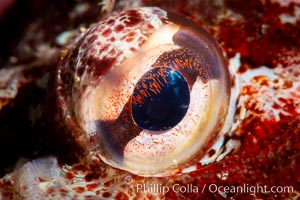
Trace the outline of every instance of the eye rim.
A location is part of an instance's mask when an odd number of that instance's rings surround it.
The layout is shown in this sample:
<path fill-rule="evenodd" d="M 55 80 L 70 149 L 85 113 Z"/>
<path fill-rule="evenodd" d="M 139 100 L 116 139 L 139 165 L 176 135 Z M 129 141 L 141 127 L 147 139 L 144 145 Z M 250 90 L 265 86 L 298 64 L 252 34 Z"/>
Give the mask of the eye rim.
<path fill-rule="evenodd" d="M 99 151 L 99 143 L 96 142 L 100 139 L 96 132 L 92 132 L 93 128 L 91 124 L 84 118 L 82 114 L 92 112 L 91 110 L 84 110 L 84 108 L 78 108 L 82 110 L 79 113 L 75 113 L 75 119 L 81 123 L 79 129 L 81 128 L 84 130 L 81 130 L 77 131 L 82 133 L 81 137 L 82 141 L 81 140 L 83 146 L 87 146 L 86 148 L 87 152 L 95 152 Z M 84 98 L 90 97 L 91 88 L 86 87 L 84 92 L 80 91 L 79 97 L 81 97 L 82 101 L 81 100 L 80 104 L 89 103 L 90 98 L 89 101 L 85 101 Z M 164 18 L 162 19 L 163 23 L 168 25 L 172 24 L 172 23 L 169 18 Z M 101 159 L 110 165 L 120 169 L 124 169 L 124 168 L 119 167 L 121 166 L 114 165 L 106 161 L 103 158 Z M 147 176 L 147 174 L 145 174 L 137 173 L 129 169 L 125 169 L 126 170 L 139 175 Z M 219 55 L 222 55 L 221 51 L 216 43 L 215 44 L 214 48 L 217 48 L 217 51 L 219 51 Z M 189 158 L 194 162 L 195 162 L 199 160 L 196 156 Z M 80 107 L 79 103 L 74 102 L 72 102 L 74 107 Z M 150 176 L 155 175 L 159 175 L 159 174 L 155 172 L 151 172 Z M 200 154 L 204 154 L 204 151 L 208 148 L 203 148 Z M 215 140 L 211 139 L 207 142 L 210 144 Z M 93 84 L 97 84 L 97 81 L 93 80 Z M 164 175 L 171 173 L 170 171 L 163 174 Z M 226 99 L 228 100 L 230 95 L 228 94 Z M 218 133 L 213 133 L 214 137 Z M 83 37 L 82 41 L 87 36 L 83 36 Z M 84 141 L 84 140 L 84 135 L 86 139 L 86 141 Z M 168 13 L 168 17 L 169 17 L 170 13 Z M 178 18 L 182 20 L 180 16 Z M 222 63 L 225 63 L 224 59 Z M 190 22 L 188 23 L 192 23 L 194 22 Z M 210 37 L 209 35 L 208 33 L 208 37 Z M 66 126 L 70 126 L 72 125 L 68 125 Z M 173 174 L 174 170 L 172 170 Z M 184 16 L 183 19 L 185 19 Z M 188 27 L 187 30 L 189 30 Z M 214 41 L 213 38 L 212 41 Z M 224 111 L 221 112 L 224 113 Z M 221 123 L 223 122 L 218 122 Z M 89 129 L 84 129 L 87 128 Z"/>

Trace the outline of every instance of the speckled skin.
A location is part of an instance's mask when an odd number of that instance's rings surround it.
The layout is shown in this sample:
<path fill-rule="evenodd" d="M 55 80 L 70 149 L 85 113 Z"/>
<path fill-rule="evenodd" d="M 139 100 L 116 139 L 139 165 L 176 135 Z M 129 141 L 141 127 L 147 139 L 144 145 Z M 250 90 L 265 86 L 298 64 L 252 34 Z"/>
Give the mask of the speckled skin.
<path fill-rule="evenodd" d="M 97 154 L 90 150 L 97 147 L 93 146 L 94 140 L 88 141 L 77 128 L 89 126 L 78 126 L 78 122 L 74 122 L 74 116 L 78 116 L 76 109 L 76 96 L 72 96 L 68 89 L 69 85 L 79 80 L 80 84 L 87 84 L 82 80 L 90 80 L 88 76 L 97 77 L 114 64 L 118 62 L 122 53 L 104 48 L 109 54 L 102 60 L 109 60 L 107 67 L 96 71 L 92 67 L 90 73 L 86 73 L 92 60 L 84 60 L 86 54 L 99 51 L 92 44 L 97 43 L 97 39 L 90 36 L 84 39 L 84 34 L 76 39 L 78 44 L 91 46 L 87 52 L 78 50 L 82 62 L 87 64 L 85 69 L 78 68 L 66 69 L 62 67 L 66 62 L 72 62 L 72 56 L 68 52 L 77 52 L 78 46 L 68 46 L 52 57 L 59 60 L 56 86 L 54 91 L 59 105 L 54 122 L 62 134 L 68 134 L 69 143 L 77 144 L 82 151 L 73 153 L 81 156 L 75 164 L 67 165 L 53 157 L 48 157 L 37 159 L 22 166 L 14 172 L 5 176 L 0 182 L 2 199 L 132 199 L 221 199 L 225 198 L 244 199 L 260 198 L 265 199 L 299 199 L 299 164 L 300 100 L 299 33 L 299 21 L 285 23 L 280 19 L 284 15 L 293 16 L 298 7 L 290 1 L 279 1 L 282 3 L 253 1 L 248 4 L 231 1 L 222 1 L 210 2 L 202 1 L 167 3 L 145 1 L 138 6 L 157 5 L 164 9 L 170 9 L 185 14 L 207 29 L 215 38 L 224 49 L 228 60 L 228 69 L 231 75 L 231 102 L 234 106 L 226 124 L 226 141 L 232 142 L 223 143 L 222 154 L 217 154 L 214 150 L 207 153 L 213 158 L 214 163 L 206 166 L 202 166 L 206 161 L 199 162 L 177 174 L 166 177 L 142 177 L 113 168 L 102 162 Z M 211 184 L 226 186 L 254 185 L 279 186 L 293 186 L 295 192 L 275 193 L 240 193 L 210 192 L 207 187 Z M 155 184 L 172 188 L 176 183 L 191 190 L 184 192 L 177 192 L 173 190 L 166 192 L 159 190 L 142 192 L 137 190 L 137 184 L 146 184 L 150 189 Z M 110 22 L 106 21 L 86 31 L 91 32 L 102 26 L 99 33 L 105 37 L 108 32 L 105 26 Z M 235 139 L 241 143 L 234 152 L 226 152 Z M 130 46 L 133 41 L 127 37 L 128 49 L 134 52 L 140 46 Z M 114 45 L 119 35 L 126 34 L 123 28 L 115 39 L 108 37 Z M 147 26 L 144 35 L 150 34 L 155 30 Z M 122 2 L 115 7 L 119 9 L 125 9 L 127 5 Z M 8 105 L 7 98 L 1 98 L 1 103 Z M 46 61 L 42 66 L 56 61 Z M 97 78 L 95 79 L 90 84 L 97 84 Z M 195 186 L 200 191 L 192 191 Z M 132 39 L 138 42 L 139 36 Z M 125 12 L 126 17 L 131 15 Z"/>

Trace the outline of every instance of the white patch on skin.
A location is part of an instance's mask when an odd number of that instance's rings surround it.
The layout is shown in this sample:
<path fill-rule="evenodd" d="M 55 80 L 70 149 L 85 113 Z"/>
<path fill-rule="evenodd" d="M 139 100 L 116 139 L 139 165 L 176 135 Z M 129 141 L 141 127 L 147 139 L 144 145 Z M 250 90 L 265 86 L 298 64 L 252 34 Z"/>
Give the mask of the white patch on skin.
<path fill-rule="evenodd" d="M 295 6 L 294 8 L 294 12 L 293 15 L 287 14 L 284 13 L 284 14 L 279 15 L 279 18 L 282 24 L 291 23 L 289 24 L 293 24 L 297 25 L 295 24 L 299 21 L 300 15 L 300 8 L 299 6 Z"/>
<path fill-rule="evenodd" d="M 9 180 L 13 181 L 17 181 L 14 184 L 14 188 L 18 194 L 20 194 L 21 199 L 27 200 L 37 200 L 46 199 L 47 192 L 46 192 L 50 185 L 58 184 L 57 183 L 61 178 L 61 169 L 58 165 L 56 157 L 48 156 L 50 157 L 45 157 L 36 159 L 31 162 L 28 162 L 18 169 L 16 173 L 11 175 L 7 175 L 7 176 L 3 178 Z M 60 185 L 59 189 L 63 189 L 62 185 Z"/>
<path fill-rule="evenodd" d="M 239 53 L 229 60 L 229 72 L 232 79 L 234 79 L 234 86 L 231 87 L 230 99 L 229 103 L 230 102 L 228 110 L 228 112 L 224 126 L 220 132 L 220 135 L 223 135 L 227 133 L 230 135 L 232 135 L 232 123 L 234 120 L 234 119 L 236 112 L 236 106 L 238 98 L 240 94 L 241 87 L 240 83 L 236 74 L 236 72 L 239 68 L 241 64 L 240 59 L 240 55 Z"/>
<path fill-rule="evenodd" d="M 49 156 L 51 157 L 44 157 L 33 160 L 32 163 L 39 177 L 40 178 L 44 180 L 52 180 L 57 178 L 61 176 L 61 171 L 58 165 L 57 159 L 55 157 Z"/>
<path fill-rule="evenodd" d="M 60 170 L 60 175 L 54 179 L 50 180 L 42 180 L 38 182 L 38 186 L 47 199 L 67 199 L 65 200 L 74 199 L 86 199 L 87 195 L 92 199 L 94 198 L 99 199 L 106 199 L 102 196 L 104 192 L 111 194 L 107 199 L 115 199 L 116 195 L 122 190 L 126 194 L 132 186 L 132 178 L 130 174 L 123 172 L 117 171 L 109 166 L 105 165 L 101 165 L 99 170 L 103 171 L 104 176 L 101 176 L 101 184 L 97 178 L 86 183 L 85 176 L 90 172 L 85 170 L 78 170 L 68 165 L 64 165 Z M 83 189 L 85 190 L 79 193 L 77 191 L 78 187 L 85 188 L 89 185 L 93 185 L 94 184 L 97 186 L 91 190 Z M 98 160 L 98 158 L 95 158 L 94 155 L 90 155 L 91 161 L 92 163 L 94 159 Z M 68 174 L 72 174 L 73 178 L 68 178 Z M 45 166 L 46 168 L 45 170 L 49 169 L 49 166 Z M 47 191 L 53 191 L 50 193 Z M 10 179 L 12 177 L 7 177 Z M 124 184 L 126 186 L 124 189 Z M 97 192 L 101 191 L 101 193 Z"/>
<path fill-rule="evenodd" d="M 199 161 L 203 166 L 221 160 L 231 153 L 235 152 L 240 148 L 241 142 L 238 140 L 230 139 L 224 144 L 225 139 L 224 136 L 221 136 L 209 150 L 208 152 L 211 150 L 213 150 L 216 152 L 210 157 L 207 152 L 207 154 Z M 224 149 L 225 147 L 225 151 L 223 151 Z"/>
<path fill-rule="evenodd" d="M 205 155 L 199 162 L 200 163 L 202 164 L 200 165 L 207 165 L 216 161 L 217 157 L 219 156 L 221 151 L 222 151 L 224 142 L 224 136 L 220 136 L 222 137 L 219 137 L 217 141 L 214 144 L 208 151 Z M 214 155 L 210 156 L 209 156 L 208 152 L 210 151 L 213 150 L 215 151 Z M 185 171 L 184 169 L 183 171 Z"/>
<path fill-rule="evenodd" d="M 192 166 L 182 169 L 182 173 L 189 173 L 197 170 L 196 166 L 194 165 L 190 165 Z"/>
<path fill-rule="evenodd" d="M 229 174 L 230 173 L 221 171 L 220 173 L 217 173 L 217 177 L 221 180 L 227 180 L 229 175 Z"/>
<path fill-rule="evenodd" d="M 284 68 L 282 66 L 278 66 L 276 69 L 272 69 L 265 67 L 261 67 L 256 69 L 250 70 L 239 76 L 240 84 L 241 82 L 242 87 L 246 86 L 252 88 L 250 89 L 254 91 L 249 94 L 243 94 L 242 91 L 239 99 L 237 107 L 245 107 L 247 111 L 246 117 L 250 115 L 257 115 L 256 111 L 263 112 L 259 114 L 261 118 L 267 120 L 274 119 L 278 122 L 281 118 L 281 114 L 289 116 L 293 115 L 287 110 L 285 108 L 288 102 L 287 103 L 281 100 L 282 99 L 289 101 L 293 100 L 293 103 L 296 107 L 298 114 L 300 110 L 300 98 L 299 100 L 300 92 L 300 77 L 296 75 L 300 70 L 299 66 L 291 65 Z M 263 79 L 262 81 L 266 82 L 269 85 L 266 85 L 258 79 Z M 287 86 L 287 84 L 292 84 L 292 87 Z M 276 104 L 278 108 L 274 108 Z M 254 110 L 249 108 L 253 108 L 254 106 Z"/>
<path fill-rule="evenodd" d="M 300 0 L 272 0 L 270 1 L 274 3 L 278 3 L 283 7 L 287 7 L 291 4 L 293 4 L 291 3 L 300 4 Z"/>
<path fill-rule="evenodd" d="M 226 156 L 229 154 L 238 150 L 241 144 L 242 143 L 238 140 L 236 140 L 230 139 L 226 144 L 225 146 L 226 150 L 217 157 L 216 161 L 220 161 L 221 160 Z"/>
<path fill-rule="evenodd" d="M 39 188 L 39 178 L 37 172 L 35 168 L 30 161 L 23 166 L 19 169 L 16 175 L 17 182 L 14 186 L 15 191 L 16 189 L 17 194 L 19 194 L 21 199 L 26 200 L 36 200 L 45 199 L 45 195 L 43 194 Z"/>

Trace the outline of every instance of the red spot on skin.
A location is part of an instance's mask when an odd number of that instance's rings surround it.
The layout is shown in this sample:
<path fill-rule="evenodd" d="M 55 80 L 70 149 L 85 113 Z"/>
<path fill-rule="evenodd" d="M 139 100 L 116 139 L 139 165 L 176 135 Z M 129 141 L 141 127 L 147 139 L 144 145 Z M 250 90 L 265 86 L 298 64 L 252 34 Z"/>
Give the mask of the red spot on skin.
<path fill-rule="evenodd" d="M 139 40 L 138 45 L 141 46 L 142 46 L 144 42 L 145 42 L 143 38 L 139 38 L 138 42 Z"/>
<path fill-rule="evenodd" d="M 87 43 L 83 43 L 81 47 L 81 48 L 86 49 L 87 47 Z"/>
<path fill-rule="evenodd" d="M 297 108 L 295 104 L 293 99 L 287 99 L 279 98 L 280 101 L 284 103 L 283 110 L 286 112 L 290 113 L 292 115 L 297 115 Z"/>
<path fill-rule="evenodd" d="M 128 37 L 127 35 L 123 35 L 120 39 L 122 41 Z"/>
<path fill-rule="evenodd" d="M 67 194 L 69 191 L 65 189 L 61 189 L 58 191 L 62 194 Z"/>
<path fill-rule="evenodd" d="M 96 172 L 98 171 L 95 171 L 91 170 L 91 173 L 87 174 L 85 177 L 85 181 L 88 182 L 92 181 L 93 180 L 97 180 L 99 177 L 100 175 Z M 95 166 L 94 168 L 98 167 L 99 166 Z M 92 166 L 91 168 L 93 168 Z"/>
<path fill-rule="evenodd" d="M 52 194 L 56 191 L 52 188 L 48 188 L 50 189 L 47 189 L 47 194 Z"/>
<path fill-rule="evenodd" d="M 100 77 L 98 76 L 102 75 L 106 73 L 106 71 L 110 69 L 114 63 L 116 59 L 117 58 L 105 58 L 99 61 L 94 62 L 94 71 L 93 75 L 96 77 Z"/>
<path fill-rule="evenodd" d="M 243 86 L 241 94 L 243 95 L 247 95 L 252 96 L 254 94 L 258 93 L 258 91 L 256 90 L 257 89 L 249 85 L 245 85 L 247 86 Z"/>
<path fill-rule="evenodd" d="M 272 107 L 275 109 L 280 109 L 281 107 L 279 104 L 275 103 L 274 103 Z"/>
<path fill-rule="evenodd" d="M 94 47 L 93 46 L 90 50 L 90 51 L 92 54 L 96 53 L 97 49 Z"/>
<path fill-rule="evenodd" d="M 65 179 L 72 180 L 73 180 L 74 176 L 75 176 L 73 172 L 67 172 L 65 176 L 67 178 Z"/>
<path fill-rule="evenodd" d="M 115 22 L 115 20 L 113 19 L 111 19 L 107 21 L 108 26 L 109 25 L 113 25 Z"/>
<path fill-rule="evenodd" d="M 122 25 L 117 25 L 114 29 L 114 30 L 116 33 L 120 32 L 124 30 L 124 26 Z"/>
<path fill-rule="evenodd" d="M 125 13 L 128 15 L 128 19 L 124 21 L 126 22 L 124 22 L 125 24 L 125 26 L 132 27 L 130 26 L 134 26 L 142 20 L 140 17 L 140 14 L 135 10 L 131 10 Z"/>
<path fill-rule="evenodd" d="M 103 37 L 107 37 L 111 34 L 112 30 L 109 28 L 105 30 L 104 30 L 102 34 Z"/>
<path fill-rule="evenodd" d="M 125 193 L 121 192 L 120 192 L 116 195 L 115 199 L 122 200 L 128 200 L 129 199 L 127 195 Z"/>
<path fill-rule="evenodd" d="M 126 42 L 130 42 L 133 41 L 133 38 L 128 38 L 127 37 Z"/>
<path fill-rule="evenodd" d="M 104 51 L 106 51 L 109 47 L 109 45 L 107 43 L 106 45 L 99 49 L 98 52 L 100 54 Z"/>
<path fill-rule="evenodd" d="M 105 198 L 108 198 L 112 195 L 108 192 L 105 192 L 101 195 Z"/>
<path fill-rule="evenodd" d="M 88 39 L 87 43 L 90 44 L 94 42 L 98 37 L 97 35 L 93 35 Z"/>
<path fill-rule="evenodd" d="M 196 165 L 196 169 L 202 169 L 204 167 L 200 164 L 202 163 L 197 163 Z"/>
<path fill-rule="evenodd" d="M 114 182 L 115 181 L 111 180 L 106 182 L 102 185 L 107 188 L 111 187 L 114 183 Z"/>
<path fill-rule="evenodd" d="M 262 86 L 267 86 L 268 87 L 269 86 L 269 82 L 266 76 L 262 75 L 261 76 L 257 76 L 253 78 L 252 82 L 254 82 L 258 83 Z"/>
<path fill-rule="evenodd" d="M 211 149 L 208 153 L 209 157 L 211 157 L 217 152 L 213 149 Z"/>
<path fill-rule="evenodd" d="M 111 49 L 108 53 L 108 54 L 113 55 L 117 52 L 116 51 L 115 49 Z"/>
<path fill-rule="evenodd" d="M 241 65 L 238 70 L 238 73 L 241 74 L 242 74 L 247 71 L 247 67 L 243 65 Z"/>
<path fill-rule="evenodd" d="M 126 36 L 131 37 L 132 37 L 136 35 L 136 33 L 135 32 L 131 32 Z"/>
<path fill-rule="evenodd" d="M 84 199 L 92 199 L 96 196 L 92 195 L 86 195 L 85 194 Z"/>
<path fill-rule="evenodd" d="M 100 185 L 95 183 L 94 184 L 90 184 L 86 185 L 86 187 L 88 191 L 92 191 Z"/>
<path fill-rule="evenodd" d="M 283 87 L 283 89 L 292 88 L 293 86 L 293 82 L 291 81 L 285 81 Z"/>
<path fill-rule="evenodd" d="M 154 27 L 150 24 L 147 25 L 148 29 L 154 29 Z"/>
<path fill-rule="evenodd" d="M 85 188 L 83 187 L 77 187 L 73 188 L 74 191 L 78 193 L 82 193 L 85 192 Z"/>

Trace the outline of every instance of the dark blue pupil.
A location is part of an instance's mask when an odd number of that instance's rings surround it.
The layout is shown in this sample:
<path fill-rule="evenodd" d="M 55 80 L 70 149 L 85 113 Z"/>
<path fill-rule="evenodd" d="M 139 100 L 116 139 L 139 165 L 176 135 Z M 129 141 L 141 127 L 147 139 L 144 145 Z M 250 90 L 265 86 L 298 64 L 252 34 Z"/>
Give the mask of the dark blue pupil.
<path fill-rule="evenodd" d="M 166 130 L 175 126 L 180 122 L 186 113 L 189 105 L 190 99 L 190 95 L 188 85 L 186 81 L 182 75 L 178 72 L 173 69 L 165 67 L 158 67 L 150 70 L 142 77 L 136 85 L 132 97 L 132 110 L 133 118 L 137 125 L 141 128 L 154 131 Z"/>

